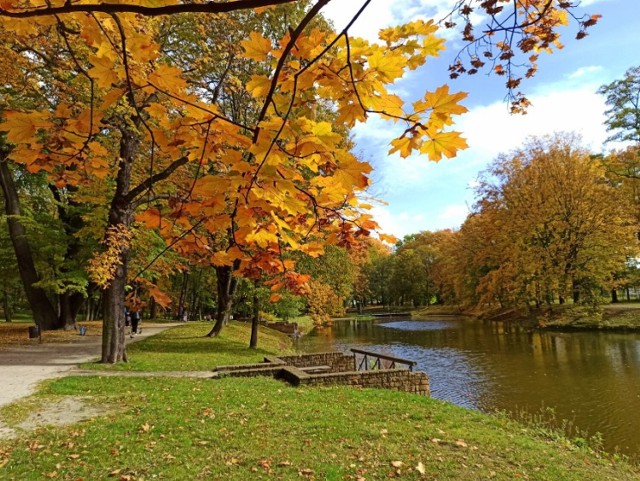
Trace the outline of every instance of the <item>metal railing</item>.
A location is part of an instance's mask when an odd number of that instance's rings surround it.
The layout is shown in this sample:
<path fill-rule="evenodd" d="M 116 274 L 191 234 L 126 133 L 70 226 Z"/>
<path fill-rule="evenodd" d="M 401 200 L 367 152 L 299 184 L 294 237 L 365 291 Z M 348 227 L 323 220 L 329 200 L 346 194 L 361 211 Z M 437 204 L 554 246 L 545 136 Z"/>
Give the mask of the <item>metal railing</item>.
<path fill-rule="evenodd" d="M 357 356 L 354 356 L 354 363 L 357 371 L 370 370 L 395 369 L 397 364 L 402 364 L 408 366 L 409 371 L 413 371 L 413 367 L 418 363 L 414 361 L 383 354 L 352 348 L 350 351 L 356 355 L 362 355 L 360 362 L 357 361 Z M 385 363 L 382 361 L 388 361 Z"/>

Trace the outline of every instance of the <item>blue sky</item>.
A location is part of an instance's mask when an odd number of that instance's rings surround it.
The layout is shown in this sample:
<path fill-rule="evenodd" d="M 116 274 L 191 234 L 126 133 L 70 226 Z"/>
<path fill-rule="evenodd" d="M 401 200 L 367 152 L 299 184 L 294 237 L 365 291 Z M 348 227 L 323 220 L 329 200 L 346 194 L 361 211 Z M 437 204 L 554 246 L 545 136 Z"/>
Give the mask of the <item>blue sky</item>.
<path fill-rule="evenodd" d="M 389 141 L 401 130 L 388 122 L 373 118 L 355 128 L 356 153 L 375 167 L 371 194 L 387 203 L 374 208 L 374 214 L 384 231 L 399 237 L 418 231 L 460 227 L 474 201 L 472 186 L 479 173 L 499 154 L 517 147 L 530 135 L 542 135 L 560 131 L 576 131 L 583 135 L 584 144 L 597 153 L 613 146 L 603 144 L 608 135 L 603 125 L 605 106 L 603 98 L 596 94 L 598 87 L 621 77 L 628 68 L 640 64 L 640 0 L 583 0 L 580 9 L 604 16 L 597 25 L 589 30 L 589 36 L 579 42 L 575 40 L 576 26 L 562 29 L 564 48 L 551 55 L 542 55 L 537 76 L 522 85 L 533 105 L 526 116 L 513 116 L 508 114 L 503 78 L 483 72 L 471 77 L 464 76 L 454 81 L 448 79 L 447 67 L 461 44 L 451 38 L 443 56 L 430 62 L 418 71 L 412 72 L 395 85 L 395 91 L 407 100 L 412 101 L 443 83 L 450 83 L 452 91 L 466 91 L 470 96 L 463 102 L 470 112 L 458 118 L 455 128 L 467 138 L 469 148 L 454 158 L 434 163 L 419 155 L 403 159 L 396 155 L 387 155 Z M 373 0 L 366 14 L 354 26 L 351 34 L 374 40 L 379 29 L 417 18 L 440 18 L 454 0 Z M 362 4 L 362 0 L 333 0 L 325 11 L 339 29 Z"/>

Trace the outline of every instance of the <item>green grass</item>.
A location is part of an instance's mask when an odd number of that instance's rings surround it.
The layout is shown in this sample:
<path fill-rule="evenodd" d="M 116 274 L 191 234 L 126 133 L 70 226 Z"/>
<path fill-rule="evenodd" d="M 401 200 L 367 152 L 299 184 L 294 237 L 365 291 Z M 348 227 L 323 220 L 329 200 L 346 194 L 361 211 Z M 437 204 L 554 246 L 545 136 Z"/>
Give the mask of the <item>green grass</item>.
<path fill-rule="evenodd" d="M 82 368 L 97 369 L 143 371 L 177 371 L 210 370 L 221 365 L 251 363 L 262 361 L 265 355 L 281 353 L 291 349 L 290 339 L 285 335 L 273 330 L 260 327 L 258 349 L 248 349 L 249 339 L 249 325 L 233 321 L 221 331 L 221 336 L 213 338 L 205 337 L 212 327 L 210 322 L 191 322 L 168 330 L 139 342 L 128 345 L 129 362 L 113 365 L 94 363 L 83 364 Z"/>
<path fill-rule="evenodd" d="M 339 480 L 388 478 L 470 481 L 483 479 L 504 480 L 524 479 L 541 481 L 636 480 L 640 474 L 628 465 L 597 457 L 567 441 L 551 441 L 504 417 L 489 416 L 424 397 L 383 390 L 361 390 L 344 387 L 307 389 L 290 387 L 270 378 L 213 380 L 70 377 L 50 383 L 42 395 L 58 396 L 82 393 L 122 407 L 119 413 L 66 428 L 48 428 L 14 442 L 0 445 L 6 464 L 0 471 L 0 479 L 24 481 L 50 479 L 200 480 L 295 479 Z M 424 478 L 416 469 L 420 462 L 425 469 Z"/>
<path fill-rule="evenodd" d="M 27 323 L 34 324 L 33 316 L 31 312 L 27 312 L 19 311 L 21 312 L 16 312 L 12 314 L 12 322 L 19 323 Z M 4 322 L 4 314 L 0 309 L 0 322 Z"/>

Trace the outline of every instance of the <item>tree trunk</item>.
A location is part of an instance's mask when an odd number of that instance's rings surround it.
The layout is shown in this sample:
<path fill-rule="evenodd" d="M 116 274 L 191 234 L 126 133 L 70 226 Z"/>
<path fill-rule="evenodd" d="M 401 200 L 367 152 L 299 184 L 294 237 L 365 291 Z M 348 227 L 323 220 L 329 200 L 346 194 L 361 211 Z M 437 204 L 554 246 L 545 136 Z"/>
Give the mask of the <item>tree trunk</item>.
<path fill-rule="evenodd" d="M 61 327 L 65 330 L 69 330 L 76 329 L 76 324 L 77 316 L 81 308 L 85 301 L 83 295 L 79 293 L 66 292 L 60 295 L 60 312 L 59 319 Z"/>
<path fill-rule="evenodd" d="M 227 324 L 231 314 L 233 305 L 233 298 L 237 285 L 237 280 L 233 275 L 233 268 L 230 266 L 216 266 L 217 282 L 217 295 L 216 320 L 212 330 L 206 335 L 209 337 L 217 337 L 221 331 L 223 326 Z M 233 264 L 236 267 L 237 262 Z"/>
<path fill-rule="evenodd" d="M 52 304 L 43 289 L 34 286 L 40 279 L 36 269 L 31 249 L 26 236 L 26 231 L 19 219 L 22 214 L 17 191 L 14 180 L 6 159 L 1 159 L 0 164 L 0 179 L 5 199 L 5 209 L 7 216 L 8 229 L 15 253 L 19 272 L 27 299 L 29 303 L 34 319 L 40 328 L 44 330 L 51 330 L 59 327 L 57 314 Z"/>
<path fill-rule="evenodd" d="M 183 278 L 178 305 L 178 313 L 179 321 L 183 321 L 183 314 L 185 309 L 187 290 L 188 288 L 189 272 L 184 270 L 183 274 Z"/>
<path fill-rule="evenodd" d="M 618 303 L 619 301 L 617 291 L 614 287 L 611 291 L 611 302 L 614 303 Z"/>
<path fill-rule="evenodd" d="M 117 268 L 116 276 L 107 289 L 103 292 L 103 313 L 104 317 L 103 326 L 102 349 L 102 363 L 112 363 L 127 362 L 127 355 L 125 341 L 125 325 L 124 296 L 126 281 L 126 266 L 122 265 Z"/>
<path fill-rule="evenodd" d="M 154 298 L 151 298 L 150 303 L 150 319 L 154 320 L 157 316 L 157 303 L 156 303 Z"/>
<path fill-rule="evenodd" d="M 251 334 L 249 348 L 256 349 L 258 345 L 259 321 L 259 310 L 260 306 L 258 294 L 257 290 L 257 286 L 254 285 L 254 291 L 252 305 L 252 313 Z"/>
<path fill-rule="evenodd" d="M 120 246 L 119 263 L 116 269 L 115 276 L 108 287 L 103 292 L 103 322 L 102 363 L 110 363 L 127 362 L 127 356 L 125 342 L 125 313 L 124 309 L 125 287 L 127 283 L 129 248 L 128 244 Z M 123 130 L 120 144 L 120 158 L 116 180 L 116 189 L 110 206 L 108 222 L 108 229 L 129 229 L 132 217 L 132 201 L 129 194 L 131 183 L 131 170 L 138 148 L 138 140 L 135 133 Z"/>
<path fill-rule="evenodd" d="M 6 287 L 5 287 L 3 291 L 3 309 L 5 320 L 8 324 L 12 322 L 12 314 L 9 300 L 9 296 Z"/>

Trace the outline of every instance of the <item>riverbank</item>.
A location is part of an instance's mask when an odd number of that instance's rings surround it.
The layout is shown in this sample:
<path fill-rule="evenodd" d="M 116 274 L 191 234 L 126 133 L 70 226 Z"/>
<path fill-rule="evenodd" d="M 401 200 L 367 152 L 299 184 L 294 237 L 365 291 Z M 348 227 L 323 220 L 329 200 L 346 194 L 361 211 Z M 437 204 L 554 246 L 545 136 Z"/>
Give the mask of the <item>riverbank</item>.
<path fill-rule="evenodd" d="M 0 443 L 0 478 L 19 480 L 62 479 L 117 479 L 135 481 L 150 479 L 272 479 L 359 480 L 389 478 L 471 481 L 476 479 L 562 481 L 593 479 L 631 481 L 640 476 L 638 469 L 618 459 L 594 453 L 584 446 L 584 440 L 571 441 L 545 428 L 521 425 L 502 416 L 486 415 L 429 398 L 392 391 L 343 388 L 294 388 L 271 379 L 180 379 L 97 376 L 69 377 L 48 383 L 42 391 L 28 400 L 28 410 L 15 405 L 0 412 L 1 416 L 14 424 L 35 408 L 46 412 L 46 407 L 72 398 L 99 409 L 104 414 L 82 423 L 64 427 L 49 427 L 25 433 L 15 441 Z M 126 370 L 198 370 L 232 362 L 248 363 L 269 351 L 277 352 L 286 337 L 266 329 L 261 332 L 261 351 L 247 350 L 248 326 L 233 323 L 216 339 L 203 338 L 209 325 L 191 322 L 130 346 L 131 364 Z M 117 372 L 120 368 L 89 364 L 98 374 L 102 368 Z"/>
<path fill-rule="evenodd" d="M 616 303 L 593 308 L 584 306 L 564 305 L 527 310 L 521 309 L 504 309 L 481 313 L 465 310 L 457 306 L 433 306 L 412 312 L 412 317 L 419 318 L 434 316 L 465 316 L 476 317 L 483 320 L 511 322 L 532 329 L 543 329 L 566 331 L 578 330 L 623 331 L 640 331 L 640 303 Z"/>

